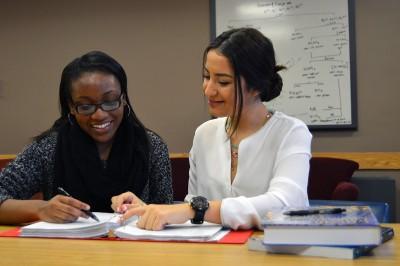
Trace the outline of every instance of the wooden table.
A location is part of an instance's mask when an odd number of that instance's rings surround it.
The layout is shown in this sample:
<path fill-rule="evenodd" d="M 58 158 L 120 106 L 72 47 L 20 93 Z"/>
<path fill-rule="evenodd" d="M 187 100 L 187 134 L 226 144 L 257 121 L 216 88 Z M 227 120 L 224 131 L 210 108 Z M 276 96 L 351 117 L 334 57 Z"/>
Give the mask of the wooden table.
<path fill-rule="evenodd" d="M 307 265 L 323 266 L 348 265 L 375 265 L 379 266 L 386 265 L 400 265 L 400 224 L 388 224 L 394 228 L 397 235 L 394 239 L 375 249 L 373 256 L 364 257 L 354 260 L 344 260 L 286 255 L 269 254 L 255 251 L 248 251 L 247 245 L 227 244 L 172 243 L 127 241 L 84 240 L 50 239 L 16 238 L 0 237 L 0 265 L 97 265 L 150 265 L 158 265 L 162 266 L 175 265 L 195 266 L 200 265 L 208 266 L 213 265 L 223 266 L 268 265 L 294 265 L 298 266 Z M 0 226 L 0 230 L 9 229 L 13 227 Z"/>

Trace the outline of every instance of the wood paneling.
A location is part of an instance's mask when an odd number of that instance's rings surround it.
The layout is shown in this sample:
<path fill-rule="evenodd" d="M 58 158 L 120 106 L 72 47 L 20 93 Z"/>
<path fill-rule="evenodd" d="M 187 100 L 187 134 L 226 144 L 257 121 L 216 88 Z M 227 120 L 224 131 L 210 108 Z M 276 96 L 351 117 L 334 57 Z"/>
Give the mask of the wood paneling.
<path fill-rule="evenodd" d="M 314 152 L 312 157 L 325 157 L 338 158 L 349 159 L 358 162 L 360 170 L 400 170 L 400 152 Z M 170 158 L 188 157 L 188 153 L 171 153 Z"/>

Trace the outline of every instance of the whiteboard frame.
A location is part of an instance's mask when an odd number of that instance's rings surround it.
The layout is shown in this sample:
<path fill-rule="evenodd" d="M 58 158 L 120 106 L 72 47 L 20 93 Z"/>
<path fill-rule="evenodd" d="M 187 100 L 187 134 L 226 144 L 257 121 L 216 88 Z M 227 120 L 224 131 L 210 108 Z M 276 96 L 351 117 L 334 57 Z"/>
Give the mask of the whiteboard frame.
<path fill-rule="evenodd" d="M 351 123 L 347 124 L 339 124 L 317 125 L 308 124 L 309 129 L 314 131 L 323 130 L 357 130 L 358 125 L 357 108 L 357 84 L 356 69 L 355 30 L 355 0 L 347 0 L 348 21 L 349 43 L 349 51 L 350 73 L 350 94 L 351 98 L 350 102 L 351 118 Z M 216 38 L 216 19 L 218 15 L 216 12 L 216 0 L 210 0 L 210 39 L 213 40 Z"/>

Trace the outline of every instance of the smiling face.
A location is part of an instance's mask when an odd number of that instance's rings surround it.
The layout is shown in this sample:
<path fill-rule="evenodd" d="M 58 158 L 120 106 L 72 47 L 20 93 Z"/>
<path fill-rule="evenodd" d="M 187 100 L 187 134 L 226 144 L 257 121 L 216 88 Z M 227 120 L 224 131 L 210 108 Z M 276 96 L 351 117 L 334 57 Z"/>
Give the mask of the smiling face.
<path fill-rule="evenodd" d="M 218 117 L 228 116 L 232 114 L 235 101 L 235 79 L 233 70 L 229 61 L 225 56 L 219 54 L 214 50 L 212 50 L 207 53 L 203 72 L 203 90 L 208 101 L 209 111 L 211 115 Z"/>
<path fill-rule="evenodd" d="M 237 88 L 235 87 L 236 80 L 233 68 L 228 58 L 218 52 L 218 51 L 214 49 L 207 52 L 203 73 L 203 91 L 208 100 L 209 111 L 211 115 L 218 117 L 233 116 L 238 112 L 237 108 L 237 104 L 235 100 L 235 96 Z M 247 85 L 244 79 L 240 77 L 240 85 L 243 98 L 243 103 L 242 110 L 247 109 L 250 104 L 259 99 L 258 93 L 256 91 L 247 89 Z"/>
<path fill-rule="evenodd" d="M 89 115 L 79 114 L 76 109 L 76 105 L 97 104 L 111 102 L 120 99 L 121 94 L 121 90 L 119 82 L 113 75 L 100 72 L 88 72 L 83 74 L 76 80 L 72 82 L 71 91 L 72 102 L 70 108 L 71 113 L 75 116 L 77 122 L 81 129 L 85 132 L 99 145 L 111 145 L 117 130 L 123 118 L 124 103 L 122 102 L 118 108 L 112 111 L 104 111 L 99 106 L 95 112 Z"/>

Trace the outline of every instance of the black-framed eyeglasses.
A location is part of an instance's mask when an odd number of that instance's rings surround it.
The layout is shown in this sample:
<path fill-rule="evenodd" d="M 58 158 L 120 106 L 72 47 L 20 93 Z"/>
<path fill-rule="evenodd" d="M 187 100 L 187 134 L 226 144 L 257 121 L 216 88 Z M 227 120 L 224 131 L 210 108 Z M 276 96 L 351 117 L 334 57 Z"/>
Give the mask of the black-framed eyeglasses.
<path fill-rule="evenodd" d="M 74 106 L 77 113 L 83 115 L 90 115 L 96 112 L 98 108 L 100 108 L 104 111 L 108 112 L 113 111 L 117 109 L 121 106 L 122 98 L 123 94 L 121 92 L 121 94 L 118 98 L 118 99 L 111 101 L 106 101 L 96 104 L 78 104 Z"/>

